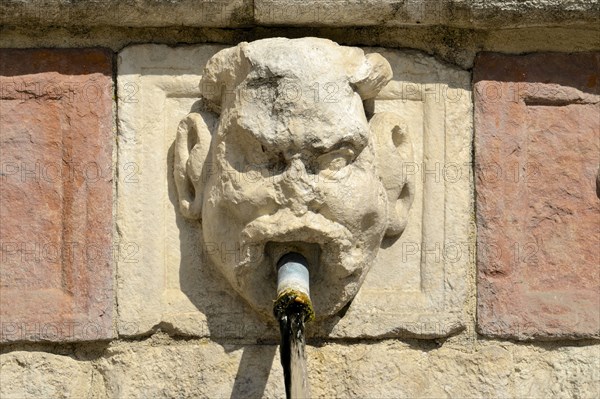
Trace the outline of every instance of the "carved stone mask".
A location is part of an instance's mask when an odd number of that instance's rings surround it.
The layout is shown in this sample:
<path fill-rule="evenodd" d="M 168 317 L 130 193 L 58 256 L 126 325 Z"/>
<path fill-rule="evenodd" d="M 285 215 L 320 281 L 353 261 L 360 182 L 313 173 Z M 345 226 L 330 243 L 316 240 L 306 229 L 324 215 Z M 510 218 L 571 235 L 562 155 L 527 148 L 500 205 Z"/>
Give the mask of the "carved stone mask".
<path fill-rule="evenodd" d="M 402 174 L 402 163 L 412 159 L 412 150 L 405 126 L 393 113 L 380 113 L 367 120 L 362 101 L 374 98 L 393 76 L 389 63 L 379 54 L 365 55 L 361 49 L 341 46 L 329 40 L 313 38 L 293 39 L 275 38 L 246 43 L 219 52 L 208 61 L 200 83 L 205 110 L 189 114 L 180 124 L 175 145 L 175 176 L 181 211 L 185 217 L 201 220 L 205 247 L 210 259 L 242 297 L 261 314 L 270 317 L 276 292 L 276 262 L 283 253 L 291 250 L 303 253 L 310 262 L 311 295 L 317 319 L 335 314 L 355 296 L 376 256 L 384 236 L 397 236 L 403 231 L 412 198 L 412 186 Z"/>

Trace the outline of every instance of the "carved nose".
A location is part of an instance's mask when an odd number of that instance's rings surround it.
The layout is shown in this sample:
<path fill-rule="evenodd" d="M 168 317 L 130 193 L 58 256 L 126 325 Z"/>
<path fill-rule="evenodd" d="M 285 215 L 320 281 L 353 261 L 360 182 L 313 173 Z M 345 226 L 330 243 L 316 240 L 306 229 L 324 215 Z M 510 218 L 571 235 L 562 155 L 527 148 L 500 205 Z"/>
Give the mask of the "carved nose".
<path fill-rule="evenodd" d="M 294 157 L 290 162 L 288 167 L 286 171 L 285 180 L 297 190 L 299 194 L 310 191 L 312 192 L 315 186 L 314 177 L 307 172 L 306 166 L 303 160 L 298 157 Z"/>
<path fill-rule="evenodd" d="M 302 175 L 306 174 L 306 168 L 304 163 L 301 159 L 300 157 L 296 156 L 290 160 L 290 163 L 288 169 L 291 173 L 292 177 L 296 175 L 300 177 L 304 177 Z"/>
<path fill-rule="evenodd" d="M 284 173 L 284 177 L 281 183 L 281 187 L 282 193 L 287 200 L 287 204 L 295 214 L 302 214 L 306 213 L 308 209 L 307 205 L 315 199 L 316 176 L 311 175 L 307 172 L 305 164 L 300 157 L 295 157 L 290 160 L 289 164 Z"/>

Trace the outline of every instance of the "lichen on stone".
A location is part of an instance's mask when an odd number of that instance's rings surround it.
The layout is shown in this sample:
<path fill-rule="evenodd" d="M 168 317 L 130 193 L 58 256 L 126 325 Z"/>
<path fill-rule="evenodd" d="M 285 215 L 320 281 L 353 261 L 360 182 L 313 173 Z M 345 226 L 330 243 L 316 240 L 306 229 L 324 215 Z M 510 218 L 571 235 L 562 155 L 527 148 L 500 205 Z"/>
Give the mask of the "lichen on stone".
<path fill-rule="evenodd" d="M 276 318 L 279 320 L 282 316 L 292 314 L 292 313 L 301 314 L 304 316 L 304 322 L 308 322 L 314 319 L 315 316 L 311 300 L 310 300 L 309 296 L 302 292 L 291 289 L 287 289 L 280 293 L 274 303 L 273 311 Z"/>

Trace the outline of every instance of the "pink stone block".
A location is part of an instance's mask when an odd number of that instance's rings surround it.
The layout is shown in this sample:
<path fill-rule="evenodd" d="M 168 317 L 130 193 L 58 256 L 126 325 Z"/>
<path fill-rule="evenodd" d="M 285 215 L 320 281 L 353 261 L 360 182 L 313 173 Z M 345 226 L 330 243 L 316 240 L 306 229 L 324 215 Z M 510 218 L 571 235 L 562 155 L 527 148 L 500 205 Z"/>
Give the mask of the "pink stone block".
<path fill-rule="evenodd" d="M 1 159 L 0 218 L 1 261 L 0 266 L 0 342 L 27 341 L 78 341 L 110 339 L 113 335 L 112 322 L 113 297 L 112 284 L 112 173 L 113 110 L 112 55 L 110 51 L 94 49 L 1 49 L 0 54 L 0 152 Z"/>
<path fill-rule="evenodd" d="M 484 53 L 477 57 L 474 70 L 475 126 L 475 170 L 477 225 L 478 308 L 477 323 L 480 333 L 488 336 L 518 339 L 571 339 L 600 337 L 600 200 L 598 196 L 597 178 L 600 161 L 600 104 L 599 87 L 600 53 L 562 54 L 535 54 L 519 56 Z"/>

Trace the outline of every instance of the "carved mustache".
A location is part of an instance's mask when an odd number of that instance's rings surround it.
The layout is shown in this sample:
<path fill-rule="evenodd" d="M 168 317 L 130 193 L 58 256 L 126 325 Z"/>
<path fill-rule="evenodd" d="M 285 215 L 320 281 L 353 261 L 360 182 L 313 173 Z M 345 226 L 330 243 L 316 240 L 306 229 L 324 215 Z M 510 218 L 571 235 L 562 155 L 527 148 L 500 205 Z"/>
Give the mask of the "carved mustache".
<path fill-rule="evenodd" d="M 240 235 L 241 241 L 245 243 L 252 242 L 266 242 L 272 240 L 276 241 L 285 238 L 286 241 L 300 241 L 321 244 L 335 243 L 340 246 L 340 250 L 349 249 L 352 245 L 352 234 L 346 227 L 319 214 L 310 211 L 299 217 L 295 215 L 288 209 L 282 209 L 272 215 L 265 215 L 258 218 L 248 224 L 242 231 Z"/>

